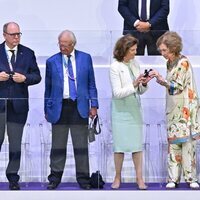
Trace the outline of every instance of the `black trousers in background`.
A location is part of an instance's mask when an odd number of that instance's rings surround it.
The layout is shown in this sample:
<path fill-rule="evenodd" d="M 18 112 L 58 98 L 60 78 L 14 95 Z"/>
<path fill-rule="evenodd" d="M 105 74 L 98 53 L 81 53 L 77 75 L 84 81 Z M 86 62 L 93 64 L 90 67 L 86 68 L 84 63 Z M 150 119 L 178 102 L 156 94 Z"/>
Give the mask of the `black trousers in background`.
<path fill-rule="evenodd" d="M 81 118 L 78 112 L 77 107 L 77 102 L 66 98 L 63 102 L 61 116 L 59 120 L 56 124 L 52 124 L 52 144 L 50 158 L 50 164 L 51 172 L 48 177 L 49 181 L 61 182 L 66 160 L 66 152 L 68 137 L 69 128 L 70 129 L 73 147 L 75 160 L 76 170 L 76 179 L 79 184 L 89 184 L 89 168 L 88 145 L 88 135 L 87 130 L 88 118 Z"/>
<path fill-rule="evenodd" d="M 6 172 L 7 179 L 10 181 L 19 181 L 20 177 L 19 178 L 18 172 L 20 167 L 21 153 L 21 145 L 23 130 L 27 117 L 28 112 L 22 113 L 16 113 L 13 108 L 12 102 L 11 100 L 7 100 L 6 104 L 6 108 L 4 112 L 0 112 L 0 150 L 3 143 L 5 136 L 5 130 L 7 129 L 8 140 L 9 144 L 9 160 Z"/>
<path fill-rule="evenodd" d="M 153 33 L 151 31 L 149 32 L 136 32 L 138 31 L 134 32 L 131 34 L 139 40 L 139 43 L 137 47 L 137 55 L 144 55 L 145 53 L 145 49 L 147 46 L 147 51 L 148 55 L 160 55 L 160 54 L 157 49 L 156 42 L 158 38 L 159 37 L 155 37 Z"/>

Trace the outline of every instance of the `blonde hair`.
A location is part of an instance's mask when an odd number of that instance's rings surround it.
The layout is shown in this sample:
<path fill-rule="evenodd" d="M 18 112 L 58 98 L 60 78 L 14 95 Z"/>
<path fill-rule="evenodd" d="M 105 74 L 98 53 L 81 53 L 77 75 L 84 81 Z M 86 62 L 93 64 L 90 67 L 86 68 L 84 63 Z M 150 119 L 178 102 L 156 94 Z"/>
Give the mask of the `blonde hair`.
<path fill-rule="evenodd" d="M 165 44 L 171 53 L 174 53 L 176 56 L 179 55 L 182 50 L 183 46 L 182 42 L 182 38 L 175 32 L 171 31 L 168 31 L 163 34 L 163 35 L 159 37 L 156 43 L 157 47 L 158 47 L 158 49 L 161 44 Z"/>

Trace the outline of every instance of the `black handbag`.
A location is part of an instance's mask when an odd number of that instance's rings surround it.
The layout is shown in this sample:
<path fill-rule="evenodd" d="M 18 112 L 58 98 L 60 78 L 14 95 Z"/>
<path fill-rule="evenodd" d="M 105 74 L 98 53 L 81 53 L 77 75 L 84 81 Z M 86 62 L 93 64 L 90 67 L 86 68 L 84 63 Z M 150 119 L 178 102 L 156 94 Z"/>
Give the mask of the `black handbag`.
<path fill-rule="evenodd" d="M 101 128 L 98 115 L 96 115 L 92 120 L 91 118 L 88 128 L 88 139 L 90 143 L 94 141 L 95 141 L 95 135 L 97 135 L 101 133 Z"/>
<path fill-rule="evenodd" d="M 101 176 L 100 171 L 95 171 L 97 172 L 92 173 L 90 180 L 90 183 L 93 189 L 94 188 L 102 189 L 105 183 L 103 180 L 102 175 Z"/>

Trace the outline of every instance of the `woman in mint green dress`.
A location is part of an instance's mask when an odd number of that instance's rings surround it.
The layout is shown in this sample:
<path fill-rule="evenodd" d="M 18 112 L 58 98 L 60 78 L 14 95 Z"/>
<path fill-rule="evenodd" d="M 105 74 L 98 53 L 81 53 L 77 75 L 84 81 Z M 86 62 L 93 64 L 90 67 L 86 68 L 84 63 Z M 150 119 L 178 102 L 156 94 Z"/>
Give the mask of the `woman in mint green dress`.
<path fill-rule="evenodd" d="M 136 172 L 136 179 L 139 189 L 146 189 L 147 187 L 143 181 L 142 172 L 142 145 L 143 139 L 142 132 L 143 134 L 142 126 L 143 124 L 142 119 L 140 98 L 139 95 L 144 93 L 147 89 L 147 82 L 151 79 L 150 76 L 144 77 L 144 74 L 140 74 L 140 68 L 138 64 L 134 59 L 136 52 L 138 42 L 137 39 L 130 35 L 125 35 L 118 40 L 115 46 L 114 51 L 114 57 L 115 59 L 110 68 L 110 78 L 112 90 L 112 131 L 113 135 L 114 157 L 115 167 L 116 173 L 114 181 L 111 187 L 114 189 L 118 189 L 120 187 L 121 179 L 121 173 L 124 156 L 124 152 L 132 152 L 132 158 L 135 166 Z"/>

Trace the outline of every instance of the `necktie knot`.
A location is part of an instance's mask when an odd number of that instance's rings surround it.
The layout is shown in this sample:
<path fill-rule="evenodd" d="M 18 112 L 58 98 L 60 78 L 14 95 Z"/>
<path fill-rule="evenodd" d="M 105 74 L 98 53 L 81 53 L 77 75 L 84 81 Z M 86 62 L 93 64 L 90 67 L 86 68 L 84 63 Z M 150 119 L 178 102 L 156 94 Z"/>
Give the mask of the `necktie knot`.
<path fill-rule="evenodd" d="M 8 50 L 13 54 L 14 54 L 15 50 Z"/>

